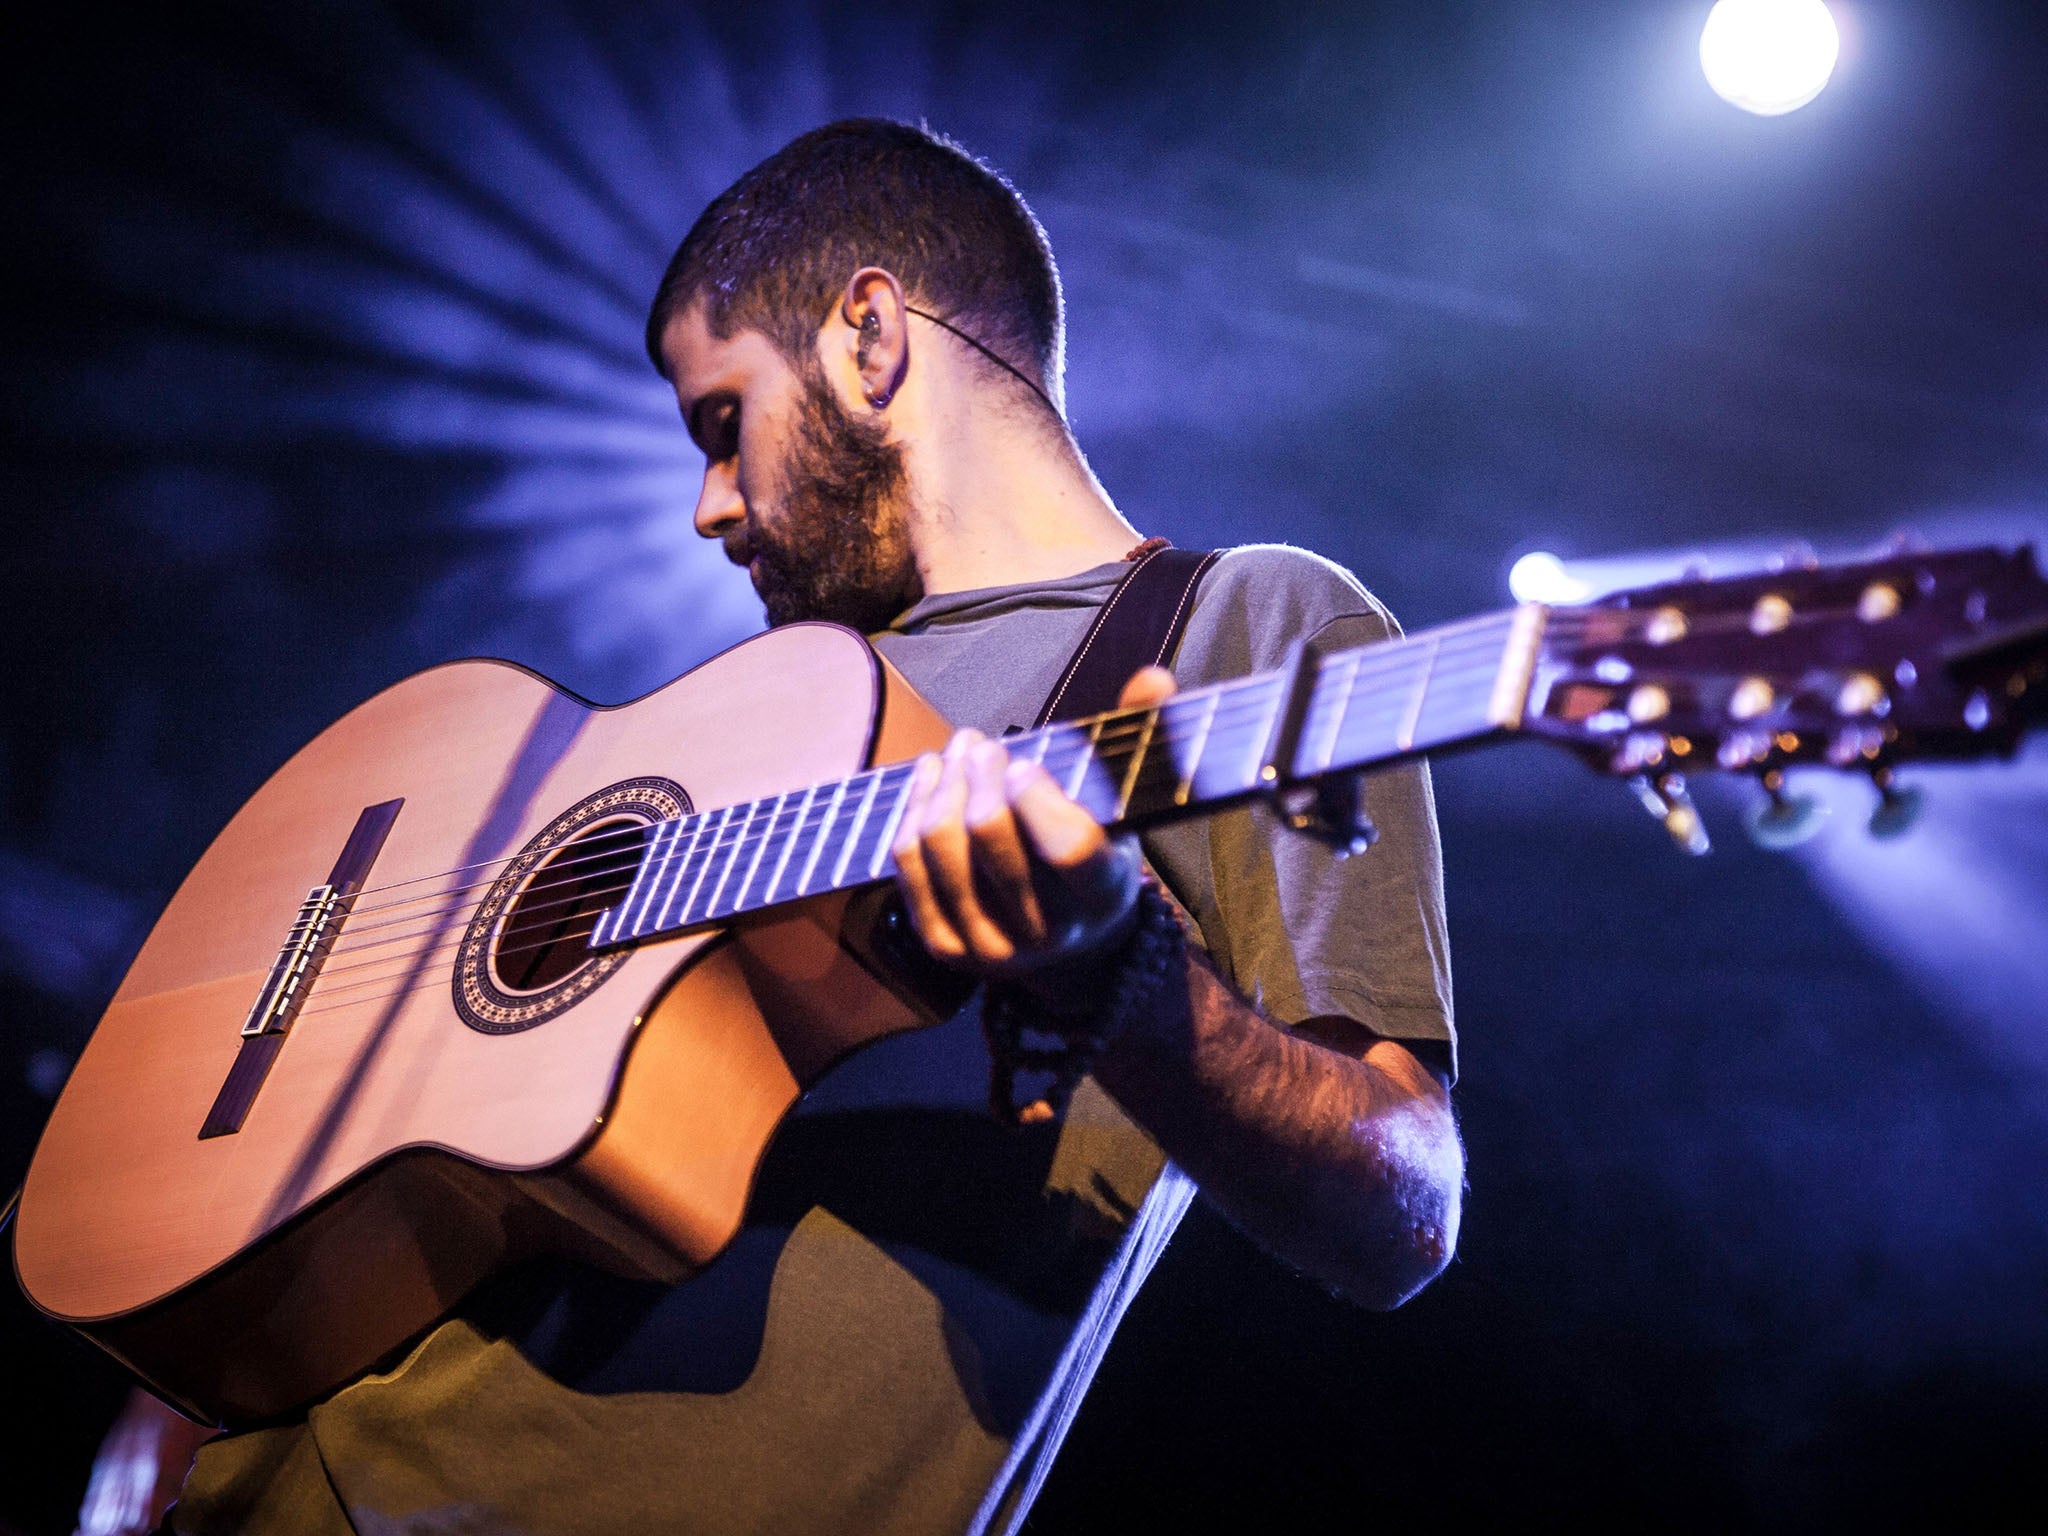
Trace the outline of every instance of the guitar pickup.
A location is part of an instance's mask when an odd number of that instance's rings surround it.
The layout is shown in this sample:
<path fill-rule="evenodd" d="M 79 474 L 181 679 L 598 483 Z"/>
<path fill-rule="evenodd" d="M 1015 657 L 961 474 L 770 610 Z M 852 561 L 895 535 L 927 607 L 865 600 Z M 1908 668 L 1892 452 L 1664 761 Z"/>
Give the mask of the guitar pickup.
<path fill-rule="evenodd" d="M 321 884 L 309 892 L 264 985 L 239 1033 L 246 1038 L 286 1033 L 302 1006 L 312 981 L 339 929 L 338 919 L 344 910 L 342 893 L 332 884 Z"/>

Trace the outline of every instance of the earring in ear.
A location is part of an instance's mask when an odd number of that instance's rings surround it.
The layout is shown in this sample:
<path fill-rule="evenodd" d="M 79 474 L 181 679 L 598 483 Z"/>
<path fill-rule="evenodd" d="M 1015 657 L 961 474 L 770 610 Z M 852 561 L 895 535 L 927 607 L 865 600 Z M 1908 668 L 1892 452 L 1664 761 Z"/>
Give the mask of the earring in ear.
<path fill-rule="evenodd" d="M 864 317 L 859 327 L 860 337 L 856 354 L 857 367 L 866 370 L 872 350 L 880 335 L 880 318 L 872 309 Z M 885 388 L 868 392 L 866 397 L 871 407 L 877 410 L 885 409 L 893 395 L 893 390 Z"/>

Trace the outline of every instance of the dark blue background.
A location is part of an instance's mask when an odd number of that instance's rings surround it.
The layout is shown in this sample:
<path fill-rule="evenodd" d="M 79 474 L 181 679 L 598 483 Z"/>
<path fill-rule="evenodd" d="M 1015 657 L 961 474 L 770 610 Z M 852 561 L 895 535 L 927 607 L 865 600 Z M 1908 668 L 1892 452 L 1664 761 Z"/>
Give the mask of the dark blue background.
<path fill-rule="evenodd" d="M 1839 76 L 1813 106 L 1779 120 L 1744 117 L 1708 93 L 1695 62 L 1703 2 L 1121 7 L 348 4 L 110 8 L 14 26 L 4 50 L 5 452 L 0 600 L 8 698 L 0 744 L 0 1176 L 19 1176 L 51 1095 L 153 914 L 220 822 L 293 747 L 365 693 L 434 660 L 503 653 L 604 701 L 639 694 L 759 623 L 745 580 L 687 528 L 698 466 L 637 335 L 665 256 L 708 196 L 800 129 L 858 111 L 927 118 L 1009 172 L 1051 232 L 1070 302 L 1072 417 L 1100 475 L 1138 527 L 1188 544 L 1289 539 L 1346 561 L 1414 627 L 1504 602 L 1508 562 L 1536 546 L 1665 574 L 1697 552 L 1737 569 L 1795 538 L 1850 554 L 1909 524 L 1939 543 L 2048 533 L 2048 56 L 2037 6 L 1845 0 Z M 1439 764 L 1472 1177 L 1461 1260 L 1427 1295 L 1392 1317 L 1337 1306 L 1198 1213 L 1136 1308 L 1033 1524 L 1036 1530 L 1148 1529 L 1220 1515 L 1307 1527 L 1471 1515 L 1541 1524 L 1608 1514 L 1679 1528 L 1900 1522 L 2011 1494 L 2043 1513 L 2031 1464 L 2048 1426 L 2048 1246 L 2036 1187 L 2048 1139 L 2048 758 L 1922 775 L 1933 809 L 1908 842 L 1879 849 L 1857 830 L 1868 792 L 1834 785 L 1831 830 L 1790 858 L 1748 847 L 1732 790 L 1703 796 L 1720 851 L 1684 861 L 1620 788 L 1529 746 Z M 2 1315 L 18 1429 L 0 1453 L 0 1524 L 63 1530 L 119 1380 L 11 1298 Z"/>

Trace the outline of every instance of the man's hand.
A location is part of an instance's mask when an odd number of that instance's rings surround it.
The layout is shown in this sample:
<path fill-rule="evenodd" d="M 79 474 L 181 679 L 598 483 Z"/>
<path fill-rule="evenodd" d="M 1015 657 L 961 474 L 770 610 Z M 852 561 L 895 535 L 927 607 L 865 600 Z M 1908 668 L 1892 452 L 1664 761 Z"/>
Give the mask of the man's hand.
<path fill-rule="evenodd" d="M 1040 766 L 1012 760 L 1003 744 L 971 729 L 955 734 L 943 753 L 919 759 L 893 847 L 900 889 L 919 936 L 937 958 L 981 974 L 1026 978 L 1093 955 L 1114 942 L 1128 928 L 1142 871 L 1134 838 L 1112 840 L 1089 812 L 1069 798 Z M 1124 688 L 1120 708 L 1153 708 L 1175 691 L 1171 674 L 1156 666 L 1139 671 Z"/>

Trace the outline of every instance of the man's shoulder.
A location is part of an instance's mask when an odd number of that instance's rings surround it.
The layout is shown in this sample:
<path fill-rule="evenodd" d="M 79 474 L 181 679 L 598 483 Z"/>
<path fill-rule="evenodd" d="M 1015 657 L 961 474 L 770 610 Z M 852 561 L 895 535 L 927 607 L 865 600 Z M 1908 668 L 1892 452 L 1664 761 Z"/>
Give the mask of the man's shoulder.
<path fill-rule="evenodd" d="M 1400 632 L 1385 606 L 1348 569 L 1312 551 L 1285 544 L 1247 544 L 1222 550 L 1199 589 L 1182 655 L 1191 660 L 1213 657 L 1225 670 L 1269 666 L 1294 642 L 1343 620 L 1346 644 L 1360 644 Z"/>

